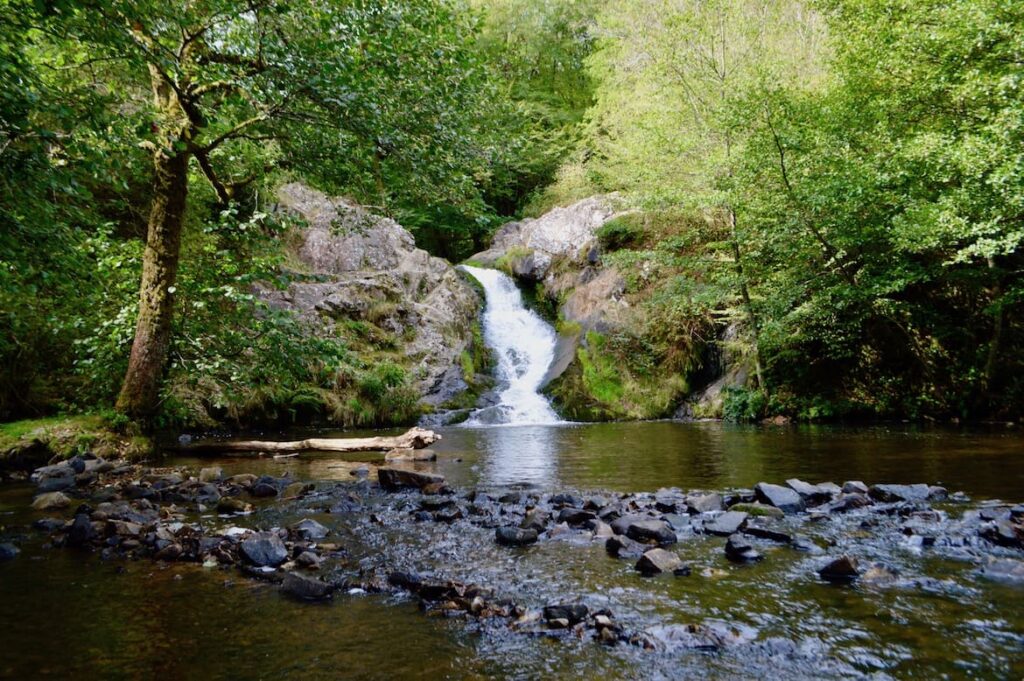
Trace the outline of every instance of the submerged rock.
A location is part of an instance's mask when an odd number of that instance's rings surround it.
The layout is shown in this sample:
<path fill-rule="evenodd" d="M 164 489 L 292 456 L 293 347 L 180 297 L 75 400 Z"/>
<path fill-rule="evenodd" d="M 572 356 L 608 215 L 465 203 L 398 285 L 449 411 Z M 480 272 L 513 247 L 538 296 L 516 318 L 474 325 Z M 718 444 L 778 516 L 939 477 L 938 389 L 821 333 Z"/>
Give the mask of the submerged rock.
<path fill-rule="evenodd" d="M 557 604 L 543 607 L 543 618 L 548 621 L 561 620 L 567 620 L 571 626 L 582 621 L 587 617 L 589 611 L 586 605 L 580 604 Z"/>
<path fill-rule="evenodd" d="M 723 498 L 721 494 L 714 493 L 712 494 L 706 494 L 687 497 L 686 502 L 687 509 L 690 513 L 695 514 L 721 510 L 724 508 Z"/>
<path fill-rule="evenodd" d="M 705 532 L 717 536 L 728 536 L 735 533 L 745 526 L 748 516 L 746 513 L 737 511 L 729 511 L 715 518 L 704 525 Z"/>
<path fill-rule="evenodd" d="M 336 586 L 316 578 L 298 573 L 290 572 L 285 575 L 280 588 L 283 593 L 302 600 L 324 600 L 330 598 Z"/>
<path fill-rule="evenodd" d="M 10 543 L 0 543 L 0 561 L 5 561 L 14 559 L 20 552 L 19 548 Z"/>
<path fill-rule="evenodd" d="M 31 505 L 34 510 L 47 510 L 65 508 L 71 505 L 71 500 L 61 492 L 51 492 L 38 495 Z"/>
<path fill-rule="evenodd" d="M 625 533 L 628 538 L 641 542 L 653 542 L 663 545 L 673 544 L 677 542 L 677 536 L 667 522 L 660 520 L 641 520 L 629 523 Z"/>
<path fill-rule="evenodd" d="M 648 545 L 637 542 L 625 536 L 612 536 L 606 540 L 605 547 L 608 554 L 617 558 L 638 558 L 649 549 Z"/>
<path fill-rule="evenodd" d="M 785 515 L 782 510 L 774 506 L 758 502 L 748 503 L 741 502 L 730 506 L 728 510 L 746 513 L 752 517 L 763 517 L 780 518 Z"/>
<path fill-rule="evenodd" d="M 328 528 L 313 519 L 306 518 L 291 526 L 291 528 L 297 535 L 306 540 L 317 540 L 325 538 L 329 532 Z"/>
<path fill-rule="evenodd" d="M 382 467 L 378 469 L 378 477 L 381 487 L 388 491 L 394 491 L 406 488 L 413 488 L 420 489 L 433 484 L 443 484 L 445 480 L 441 475 L 396 468 Z"/>
<path fill-rule="evenodd" d="M 763 555 L 756 551 L 753 546 L 743 539 L 737 536 L 732 536 L 726 543 L 724 551 L 727 559 L 733 562 L 740 563 L 745 563 L 763 560 Z"/>
<path fill-rule="evenodd" d="M 835 583 L 847 583 L 855 581 L 860 576 L 861 572 L 857 559 L 848 555 L 844 555 L 827 564 L 826 566 L 819 570 L 819 576 L 824 580 Z"/>

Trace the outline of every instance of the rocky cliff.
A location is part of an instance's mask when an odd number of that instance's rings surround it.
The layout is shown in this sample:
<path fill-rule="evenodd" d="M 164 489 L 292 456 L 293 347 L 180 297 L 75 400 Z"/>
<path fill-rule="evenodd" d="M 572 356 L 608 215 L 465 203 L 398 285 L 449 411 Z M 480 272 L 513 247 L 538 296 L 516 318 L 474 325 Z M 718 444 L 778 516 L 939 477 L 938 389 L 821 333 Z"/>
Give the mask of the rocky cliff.
<path fill-rule="evenodd" d="M 281 186 L 277 193 L 280 209 L 300 218 L 305 226 L 295 232 L 289 249 L 297 276 L 284 290 L 264 285 L 257 287 L 257 294 L 270 305 L 294 311 L 307 323 L 312 333 L 330 335 L 348 332 L 367 340 L 365 349 L 368 353 L 385 351 L 409 370 L 424 403 L 435 406 L 451 400 L 467 389 L 465 358 L 481 349 L 473 347 L 474 332 L 483 301 L 474 288 L 446 261 L 417 248 L 412 235 L 393 220 L 377 216 L 344 199 L 331 197 L 298 183 Z"/>

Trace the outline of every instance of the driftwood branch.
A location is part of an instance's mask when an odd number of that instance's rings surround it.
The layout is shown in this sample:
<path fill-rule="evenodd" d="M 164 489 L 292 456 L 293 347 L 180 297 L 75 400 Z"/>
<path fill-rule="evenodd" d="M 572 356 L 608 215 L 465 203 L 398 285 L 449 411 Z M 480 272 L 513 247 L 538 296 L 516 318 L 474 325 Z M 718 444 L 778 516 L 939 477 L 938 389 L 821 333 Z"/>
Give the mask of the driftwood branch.
<path fill-rule="evenodd" d="M 402 435 L 391 437 L 347 438 L 313 438 L 295 441 L 232 441 L 200 443 L 186 448 L 189 452 L 275 452 L 327 451 L 336 452 L 386 451 L 397 449 L 422 449 L 440 440 L 441 436 L 433 431 L 417 428 L 412 428 Z"/>

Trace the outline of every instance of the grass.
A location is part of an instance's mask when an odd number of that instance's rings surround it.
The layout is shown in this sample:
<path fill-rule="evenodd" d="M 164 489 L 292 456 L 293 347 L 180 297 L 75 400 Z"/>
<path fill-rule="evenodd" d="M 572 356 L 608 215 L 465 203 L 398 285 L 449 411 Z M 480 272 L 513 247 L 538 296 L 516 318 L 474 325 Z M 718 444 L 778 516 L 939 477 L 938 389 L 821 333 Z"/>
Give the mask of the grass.
<path fill-rule="evenodd" d="M 121 432 L 114 426 L 112 415 L 100 414 L 82 414 L 23 420 L 0 424 L 0 464 L 5 458 L 18 459 L 32 451 L 30 464 L 41 465 L 53 457 L 68 458 L 77 454 L 90 452 L 104 458 L 127 458 L 131 460 L 140 460 L 152 454 L 152 444 L 149 439 L 138 434 Z"/>

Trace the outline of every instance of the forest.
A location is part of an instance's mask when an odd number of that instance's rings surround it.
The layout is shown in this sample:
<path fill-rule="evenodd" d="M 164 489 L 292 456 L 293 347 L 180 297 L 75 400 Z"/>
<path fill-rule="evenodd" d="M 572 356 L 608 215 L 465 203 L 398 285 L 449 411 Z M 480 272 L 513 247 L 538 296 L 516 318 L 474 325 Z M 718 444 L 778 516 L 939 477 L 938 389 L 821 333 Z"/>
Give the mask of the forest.
<path fill-rule="evenodd" d="M 296 180 L 395 220 L 414 235 L 417 246 L 454 264 L 485 248 L 500 225 L 596 195 L 613 195 L 625 210 L 600 230 L 603 263 L 620 268 L 638 311 L 633 327 L 592 338 L 581 380 L 611 367 L 609 404 L 576 412 L 595 418 L 662 417 L 697 386 L 713 355 L 726 353 L 751 367 L 745 384 L 727 389 L 725 418 L 1015 420 L 1024 401 L 1024 255 L 1024 5 L 996 0 L 221 0 L 0 0 L 0 420 L 96 414 L 121 428 L 168 429 L 290 422 L 300 411 L 343 426 L 412 423 L 422 412 L 410 367 L 353 340 L 352 334 L 309 335 L 295 315 L 264 303 L 254 285 L 285 287 L 298 276 L 286 250 L 296 218 L 277 209 L 274 188 Z M 632 408 L 608 407 L 628 386 L 622 377 L 658 389 L 658 400 Z M 591 401 L 601 402 L 601 381 L 590 380 Z"/>

